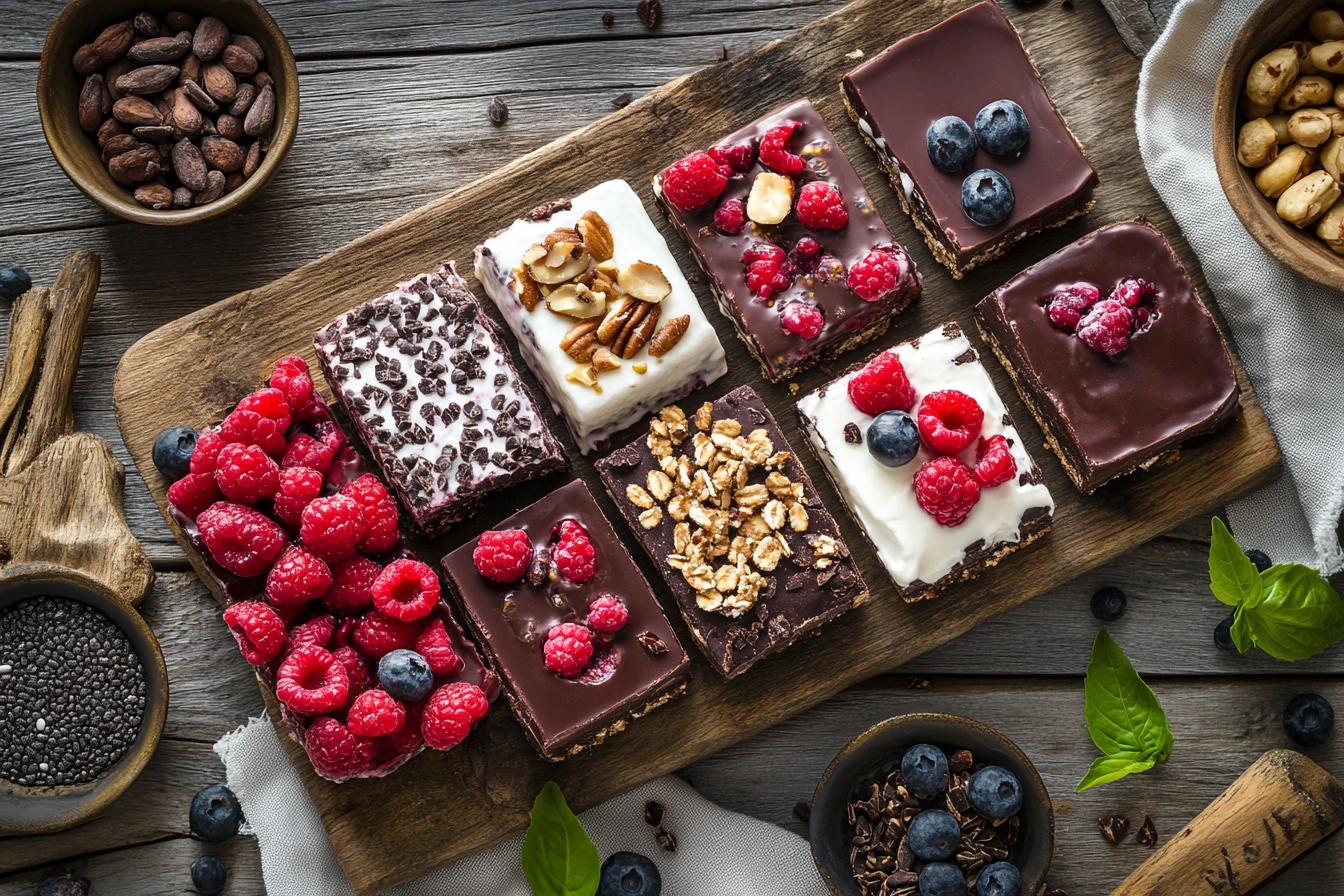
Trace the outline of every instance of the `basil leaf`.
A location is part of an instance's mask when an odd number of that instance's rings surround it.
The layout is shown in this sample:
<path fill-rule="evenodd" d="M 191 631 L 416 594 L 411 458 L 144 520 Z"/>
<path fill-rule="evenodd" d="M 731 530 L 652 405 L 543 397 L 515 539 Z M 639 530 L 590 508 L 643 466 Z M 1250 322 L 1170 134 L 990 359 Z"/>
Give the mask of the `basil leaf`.
<path fill-rule="evenodd" d="M 1312 568 L 1298 564 L 1276 564 L 1261 574 L 1265 589 L 1263 599 L 1255 606 L 1243 605 L 1238 616 L 1244 618 L 1250 641 L 1275 658 L 1287 661 L 1306 659 L 1320 652 L 1344 637 L 1344 603 L 1330 585 Z"/>
<path fill-rule="evenodd" d="M 1104 628 L 1096 636 L 1085 680 L 1085 713 L 1088 730 L 1095 745 L 1106 755 L 1133 754 L 1164 763 L 1171 753 L 1173 738 L 1166 717 L 1154 692 L 1142 681 L 1125 655 Z"/>
<path fill-rule="evenodd" d="M 1120 754 L 1098 757 L 1092 764 L 1088 771 L 1076 787 L 1075 792 L 1082 792 L 1093 787 L 1113 782 L 1130 774 L 1145 771 L 1155 766 L 1157 759 L 1133 753 L 1122 753 Z"/>
<path fill-rule="evenodd" d="M 1253 645 L 1249 625 L 1247 621 L 1247 614 L 1239 607 L 1234 613 L 1234 618 L 1230 633 L 1236 648 L 1240 654 L 1245 654 Z"/>
<path fill-rule="evenodd" d="M 1212 536 L 1209 559 L 1210 588 L 1215 597 L 1226 605 L 1234 607 L 1239 605 L 1256 606 L 1263 597 L 1264 589 L 1260 574 L 1254 564 L 1244 553 L 1220 518 L 1214 517 L 1212 521 Z"/>
<path fill-rule="evenodd" d="M 547 782 L 535 800 L 522 850 L 522 866 L 534 896 L 594 896 L 599 885 L 600 865 L 599 854 L 578 819 L 569 808 L 559 787 L 553 782 Z"/>

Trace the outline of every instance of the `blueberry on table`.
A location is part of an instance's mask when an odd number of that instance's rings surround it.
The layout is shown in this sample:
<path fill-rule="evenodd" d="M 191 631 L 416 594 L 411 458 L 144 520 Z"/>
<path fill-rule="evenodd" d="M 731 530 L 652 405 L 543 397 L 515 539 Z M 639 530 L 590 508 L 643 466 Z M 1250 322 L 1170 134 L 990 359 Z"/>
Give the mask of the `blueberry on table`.
<path fill-rule="evenodd" d="M 967 787 L 969 800 L 976 811 L 992 821 L 1006 819 L 1017 813 L 1021 809 L 1023 797 L 1020 783 L 1012 773 L 998 766 L 986 766 L 975 773 L 971 778 Z"/>
<path fill-rule="evenodd" d="M 995 226 L 1006 220 L 1011 214 L 1015 201 L 1015 195 L 1011 184 L 1005 175 L 995 169 L 979 169 L 968 176 L 963 182 L 961 190 L 963 208 L 967 216 L 974 222 L 982 226 Z"/>
<path fill-rule="evenodd" d="M 1218 623 L 1215 628 L 1213 637 L 1216 648 L 1223 651 L 1230 652 L 1237 652 L 1235 644 L 1230 633 L 1234 618 L 1230 615 Z"/>
<path fill-rule="evenodd" d="M 910 791 L 916 795 L 925 797 L 932 796 L 942 791 L 947 786 L 949 774 L 949 765 L 945 753 L 938 747 L 927 744 L 920 744 L 908 748 L 901 761 L 901 774 L 903 782 Z"/>
<path fill-rule="evenodd" d="M 152 458 L 156 467 L 166 478 L 175 481 L 187 475 L 189 471 L 190 460 L 196 445 L 197 433 L 189 427 L 179 426 L 162 431 L 155 440 L 152 451 Z"/>
<path fill-rule="evenodd" d="M 214 784 L 199 791 L 193 799 L 190 810 L 189 820 L 191 833 L 198 839 L 209 842 L 221 842 L 231 838 L 237 834 L 242 818 L 241 805 L 232 790 L 223 784 Z"/>
<path fill-rule="evenodd" d="M 1001 861 L 985 866 L 980 872 L 976 880 L 977 896 L 1022 896 L 1022 879 L 1019 870 L 1009 862 Z"/>
<path fill-rule="evenodd" d="M 0 298 L 12 300 L 31 289 L 32 285 L 31 278 L 24 268 L 17 266 L 13 266 L 0 269 Z"/>
<path fill-rule="evenodd" d="M 1284 712 L 1283 725 L 1286 733 L 1294 742 L 1302 746 L 1317 746 L 1324 743 L 1329 737 L 1333 728 L 1334 718 L 1333 708 L 1325 698 L 1313 693 L 1303 693 L 1293 698 L 1288 704 Z"/>
<path fill-rule="evenodd" d="M 1107 623 L 1114 622 L 1123 616 L 1127 606 L 1127 598 L 1123 591 L 1115 587 L 1107 586 L 1096 591 L 1091 598 L 1091 612 L 1099 621 Z"/>
<path fill-rule="evenodd" d="M 1252 562 L 1256 567 L 1258 571 L 1263 572 L 1273 565 L 1272 561 L 1266 553 L 1257 549 L 1245 550 L 1245 554 Z"/>
<path fill-rule="evenodd" d="M 42 881 L 34 892 L 34 896 L 88 896 L 91 892 L 91 885 L 88 879 L 71 873 L 49 876 Z"/>
<path fill-rule="evenodd" d="M 214 896 L 224 890 L 227 879 L 227 870 L 223 861 L 216 856 L 204 856 L 197 859 L 191 868 L 191 876 L 194 889 L 199 893 Z"/>
<path fill-rule="evenodd" d="M 421 654 L 407 649 L 397 649 L 388 653 L 379 661 L 378 676 L 381 688 L 394 698 L 407 703 L 419 703 L 427 696 L 433 684 L 433 674 L 427 662 Z"/>
<path fill-rule="evenodd" d="M 962 119 L 956 116 L 945 116 L 934 121 L 929 127 L 926 134 L 927 151 L 934 166 L 945 173 L 954 173 L 963 169 L 973 161 L 975 153 L 975 139 L 970 126 Z"/>
<path fill-rule="evenodd" d="M 599 886 L 596 896 L 661 896 L 661 875 L 655 864 L 643 855 L 630 852 L 613 853 L 602 865 Z"/>
<path fill-rule="evenodd" d="M 1014 101 L 1004 99 L 989 103 L 978 112 L 974 120 L 975 135 L 981 147 L 991 154 L 1003 156 L 1016 154 L 1027 144 L 1030 134 L 1030 124 L 1022 107 Z"/>
<path fill-rule="evenodd" d="M 942 861 L 950 858 L 955 854 L 961 838 L 960 822 L 949 812 L 938 809 L 931 809 L 920 812 L 911 822 L 907 834 L 909 844 L 911 849 L 917 857 L 925 861 Z"/>
<path fill-rule="evenodd" d="M 930 862 L 920 872 L 918 882 L 919 896 L 965 896 L 968 892 L 964 874 L 957 865 L 946 862 Z"/>
<path fill-rule="evenodd" d="M 888 467 L 900 467 L 910 462 L 917 454 L 920 444 L 920 435 L 914 418 L 907 412 L 895 410 L 882 412 L 870 423 L 866 436 L 866 443 L 870 453 L 878 463 Z"/>

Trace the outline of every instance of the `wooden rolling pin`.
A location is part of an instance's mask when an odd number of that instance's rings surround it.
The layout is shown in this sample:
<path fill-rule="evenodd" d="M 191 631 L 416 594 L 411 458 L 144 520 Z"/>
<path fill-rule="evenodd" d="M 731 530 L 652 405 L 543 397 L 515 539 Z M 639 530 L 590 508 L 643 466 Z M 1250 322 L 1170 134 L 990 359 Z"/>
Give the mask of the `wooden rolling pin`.
<path fill-rule="evenodd" d="M 1344 824 L 1344 784 L 1306 756 L 1290 750 L 1271 750 L 1260 757 L 1230 787 L 1145 862 L 1112 893 L 1117 896 L 1244 896 Z"/>

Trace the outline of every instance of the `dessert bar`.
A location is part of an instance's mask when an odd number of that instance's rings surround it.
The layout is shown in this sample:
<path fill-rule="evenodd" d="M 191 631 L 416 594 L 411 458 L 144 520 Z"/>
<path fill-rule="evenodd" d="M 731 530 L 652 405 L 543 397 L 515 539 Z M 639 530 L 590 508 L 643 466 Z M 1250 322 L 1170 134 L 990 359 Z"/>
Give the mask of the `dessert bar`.
<path fill-rule="evenodd" d="M 847 109 L 889 176 L 904 209 L 924 236 L 935 257 L 958 278 L 973 267 L 1003 255 L 1015 242 L 1042 229 L 1057 226 L 1091 209 L 1097 176 L 1048 94 L 1016 31 L 994 0 L 986 0 L 925 31 L 904 38 L 844 77 L 842 84 Z M 975 65 L 949 65 L 969 52 L 974 55 Z"/>
<path fill-rule="evenodd" d="M 824 358 L 834 357 L 885 332 L 891 318 L 922 292 L 920 276 L 906 251 L 894 242 L 852 166 L 810 100 L 798 100 L 737 131 L 706 151 L 695 152 L 665 169 L 654 178 L 654 195 L 692 249 L 723 310 L 772 383 L 779 381 Z"/>
<path fill-rule="evenodd" d="M 1188 275 L 1163 235 L 1143 219 L 1104 226 L 1019 274 L 976 305 L 976 318 L 983 337 L 1004 365 L 1075 485 L 1086 494 L 1124 474 L 1175 459 L 1183 441 L 1214 431 L 1235 416 L 1239 407 L 1239 390 L 1228 346 Z"/>
<path fill-rule="evenodd" d="M 678 406 L 668 406 L 650 420 L 648 435 L 596 463 L 604 483 L 673 593 L 691 634 L 716 670 L 729 679 L 743 673 L 760 659 L 786 648 L 869 598 L 858 567 L 800 463 L 761 398 L 746 385 L 695 411 L 689 418 Z"/>
<path fill-rule="evenodd" d="M 727 368 L 723 349 L 669 249 L 634 192 L 625 181 L 611 179 L 569 200 L 545 205 L 488 238 L 475 252 L 475 274 L 517 337 L 521 353 L 582 451 L 590 453 L 608 448 L 613 434 L 639 421 L 644 415 L 722 376 Z"/>
<path fill-rule="evenodd" d="M 316 334 L 314 341 L 321 366 L 331 390 L 417 525 L 431 535 L 471 515 L 486 496 L 499 489 L 568 468 L 568 459 L 514 365 L 505 343 L 451 264 L 398 285 L 384 297 L 359 305 Z"/>
<path fill-rule="evenodd" d="M 1054 503 L 978 356 L 955 320 L 929 333 L 879 353 L 797 402 L 801 423 L 819 459 L 886 568 L 903 599 L 911 602 L 933 597 L 951 583 L 971 578 L 1050 530 Z"/>
<path fill-rule="evenodd" d="M 530 741 L 546 759 L 559 760 L 597 744 L 656 707 L 683 693 L 689 678 L 689 662 L 654 594 L 582 481 L 576 480 L 543 498 L 442 559 L 445 570 L 472 629 L 503 678 L 506 694 Z"/>

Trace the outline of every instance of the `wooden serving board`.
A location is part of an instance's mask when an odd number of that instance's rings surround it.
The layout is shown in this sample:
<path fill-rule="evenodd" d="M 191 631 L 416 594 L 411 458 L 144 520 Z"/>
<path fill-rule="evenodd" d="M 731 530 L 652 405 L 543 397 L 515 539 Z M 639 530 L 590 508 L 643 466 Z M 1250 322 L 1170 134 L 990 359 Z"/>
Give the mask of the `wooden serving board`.
<path fill-rule="evenodd" d="M 1131 124 L 1138 69 L 1097 0 L 1023 7 L 1006 3 L 1052 94 L 1102 176 L 1096 209 L 1083 219 L 1027 240 L 1004 258 L 955 282 L 929 255 L 843 110 L 837 81 L 844 72 L 907 33 L 927 28 L 969 4 L 969 0 L 927 0 L 895 5 L 886 0 L 861 0 L 805 29 L 738 59 L 684 76 L 591 126 L 581 129 L 264 287 L 239 294 L 151 333 L 125 354 L 114 385 L 117 416 L 126 443 L 161 507 L 167 485 L 151 465 L 151 445 L 158 431 L 177 424 L 210 424 L 263 379 L 278 356 L 298 352 L 313 361 L 311 334 L 336 314 L 450 258 L 468 268 L 473 247 L 486 235 L 543 201 L 574 195 L 602 179 L 624 176 L 640 193 L 687 273 L 696 266 L 652 202 L 648 180 L 660 167 L 798 96 L 809 95 L 831 126 L 898 239 L 911 251 L 925 277 L 925 295 L 900 316 L 877 347 L 912 337 L 951 317 L 973 334 L 971 305 L 1018 271 L 1101 224 L 1147 214 L 1168 236 L 1203 288 L 1199 266 L 1145 177 Z M 1178 525 L 1274 479 L 1281 469 L 1277 445 L 1244 373 L 1239 371 L 1244 413 L 1236 423 L 1165 468 L 1109 486 L 1090 499 L 1080 495 L 1042 444 L 1042 434 L 987 351 L 986 363 L 1058 502 L 1053 533 L 982 577 L 924 605 L 904 605 L 827 483 L 797 428 L 790 387 L 766 383 L 725 319 L 710 313 L 729 355 L 729 374 L 688 400 L 697 403 L 749 382 L 767 399 L 859 559 L 876 598 L 803 643 L 728 684 L 696 654 L 691 690 L 601 746 L 557 765 L 539 760 L 503 703 L 463 746 L 447 753 L 426 752 L 389 778 L 332 785 L 316 776 L 297 745 L 288 744 L 350 881 L 361 896 L 395 885 L 523 830 L 532 801 L 546 779 L 560 782 L 572 805 L 580 810 L 723 748 L 830 697 L 851 684 L 894 667 Z M 435 559 L 561 483 L 558 477 L 505 492 L 477 518 L 418 548 L 426 559 Z M 576 457 L 576 468 L 620 529 L 622 525 L 588 460 Z M 798 377 L 799 394 L 820 385 L 864 351 Z M 659 578 L 631 537 L 634 554 L 676 618 Z M 715 307 L 702 279 L 693 277 L 706 310 Z M 976 65 L 975 47 L 969 47 L 952 65 Z"/>

